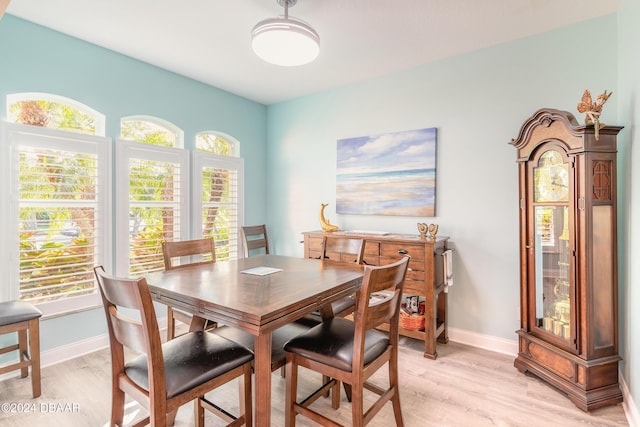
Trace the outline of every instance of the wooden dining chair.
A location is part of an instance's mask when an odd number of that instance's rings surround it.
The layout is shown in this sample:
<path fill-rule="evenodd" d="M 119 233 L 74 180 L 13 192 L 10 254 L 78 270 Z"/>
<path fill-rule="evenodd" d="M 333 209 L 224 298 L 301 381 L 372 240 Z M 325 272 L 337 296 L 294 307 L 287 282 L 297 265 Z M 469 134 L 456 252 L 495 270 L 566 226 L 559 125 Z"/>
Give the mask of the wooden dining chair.
<path fill-rule="evenodd" d="M 261 254 L 269 254 L 270 252 L 267 232 L 265 223 L 261 225 L 247 226 L 240 227 L 243 241 L 244 257 L 246 258 L 252 255 Z"/>
<path fill-rule="evenodd" d="M 214 239 L 210 238 L 203 239 L 190 240 L 171 242 L 163 242 L 162 247 L 165 270 L 171 270 L 201 264 L 215 263 L 216 259 Z M 167 340 L 173 339 L 176 335 L 176 320 L 189 325 L 192 319 L 191 314 L 169 306 L 167 308 Z M 216 322 L 207 322 L 206 329 L 211 329 L 216 327 Z"/>
<path fill-rule="evenodd" d="M 285 343 L 286 359 L 286 386 L 285 427 L 294 427 L 296 415 L 302 415 L 322 425 L 329 426 L 340 425 L 309 406 L 327 391 L 332 391 L 334 409 L 339 406 L 340 392 L 340 382 L 351 385 L 352 395 L 352 426 L 360 427 L 369 423 L 387 401 L 391 401 L 397 426 L 403 426 L 403 422 L 399 397 L 398 368 L 399 312 L 409 258 L 408 256 L 397 262 L 382 266 L 366 266 L 355 315 L 355 321 L 340 317 L 331 318 Z M 297 400 L 298 366 L 321 373 L 330 380 L 313 393 L 301 401 Z M 388 365 L 389 388 L 384 389 L 367 381 L 371 375 L 386 364 Z M 378 395 L 376 402 L 365 411 L 363 396 L 365 389 Z M 375 328 L 389 321 L 389 334 Z"/>
<path fill-rule="evenodd" d="M 346 237 L 332 237 L 324 236 L 322 246 L 322 260 L 332 262 L 347 263 L 364 264 L 364 252 L 365 242 L 363 239 Z M 331 303 L 331 307 L 333 316 L 343 317 L 353 313 L 355 306 L 355 295 L 351 295 L 340 299 Z M 320 313 L 317 311 L 306 316 L 305 319 L 320 321 L 322 320 Z"/>
<path fill-rule="evenodd" d="M 111 426 L 121 426 L 123 422 L 126 395 L 136 400 L 149 411 L 149 416 L 135 426 L 150 424 L 155 427 L 163 427 L 172 423 L 178 408 L 187 402 L 194 401 L 194 416 L 196 426 L 204 426 L 204 409 L 207 409 L 226 421 L 228 426 L 252 425 L 251 365 L 253 353 L 242 345 L 206 331 L 189 332 L 163 344 L 161 342 L 155 311 L 145 278 L 131 279 L 117 278 L 106 274 L 103 267 L 99 266 L 94 268 L 107 320 L 111 352 L 112 374 L 112 395 Z M 240 414 L 236 417 L 207 400 L 204 394 L 236 378 L 240 378 Z M 140 354 L 125 363 L 125 350 Z M 127 309 L 126 313 L 121 312 L 121 308 Z"/>
<path fill-rule="evenodd" d="M 18 361 L 14 363 L 8 363 L 0 368 L 0 375 L 9 372 L 19 369 L 21 378 L 26 378 L 29 374 L 29 368 L 31 368 L 32 398 L 40 397 L 41 391 L 40 350 L 39 321 L 42 314 L 40 310 L 30 303 L 22 301 L 0 302 L 0 335 L 17 332 L 18 343 L 0 348 L 0 354 L 18 351 Z"/>

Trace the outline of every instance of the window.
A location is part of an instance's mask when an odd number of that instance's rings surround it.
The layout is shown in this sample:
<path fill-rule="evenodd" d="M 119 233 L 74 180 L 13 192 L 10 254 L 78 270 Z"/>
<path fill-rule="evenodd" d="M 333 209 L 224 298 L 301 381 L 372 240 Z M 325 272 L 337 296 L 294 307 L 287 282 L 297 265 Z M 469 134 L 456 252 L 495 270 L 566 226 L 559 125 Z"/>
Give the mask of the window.
<path fill-rule="evenodd" d="M 243 211 L 242 205 L 243 197 L 243 160 L 234 156 L 239 145 L 230 136 L 212 132 L 207 132 L 196 135 L 196 146 L 197 150 L 194 154 L 194 193 L 199 195 L 198 199 L 194 201 L 195 212 L 194 227 L 202 230 L 202 236 L 209 236 L 215 239 L 216 251 L 216 260 L 222 260 L 238 258 L 238 245 L 239 227 L 243 222 L 241 215 Z"/>
<path fill-rule="evenodd" d="M 112 141 L 104 137 L 105 119 L 103 115 L 71 99 L 49 94 L 26 93 L 7 96 L 7 116 L 17 123 L 0 123 L 0 180 L 10 184 L 0 187 L 0 232 L 7 244 L 0 245 L 0 268 L 8 273 L 6 282 L 14 285 L 0 286 L 0 300 L 21 299 L 38 304 L 45 314 L 61 313 L 100 305 L 92 268 L 99 263 L 117 274 L 133 276 L 164 268 L 161 247 L 161 242 L 210 236 L 215 239 L 218 260 L 236 258 L 243 205 L 243 160 L 237 157 L 240 144 L 228 135 L 212 132 L 198 133 L 192 158 L 184 147 L 183 131 L 165 120 L 147 116 L 131 116 L 121 120 L 122 136 L 116 146 L 115 181 L 113 177 Z M 112 208 L 115 204 L 115 232 L 112 231 Z"/>
<path fill-rule="evenodd" d="M 132 138 L 137 138 L 138 142 L 119 140 L 117 147 L 117 202 L 118 207 L 116 223 L 118 240 L 117 270 L 120 274 L 133 276 L 164 269 L 161 242 L 189 239 L 189 163 L 188 152 L 180 148 L 173 148 L 180 140 L 181 130 L 168 122 L 153 118 L 132 120 L 128 118 L 122 120 L 122 132 Z"/>
<path fill-rule="evenodd" d="M 121 138 L 127 140 L 141 142 L 153 145 L 168 147 L 183 148 L 184 132 L 179 128 L 173 124 L 165 120 L 156 117 L 148 116 L 129 116 L 121 120 Z"/>
<path fill-rule="evenodd" d="M 107 208 L 109 197 L 111 141 L 106 138 L 21 125 L 3 124 L 3 138 L 7 163 L 2 165 L 9 171 L 10 192 L 18 196 L 14 199 L 2 196 L 2 201 L 9 200 L 9 218 L 2 222 L 2 232 L 10 243 L 9 259 L 6 271 L 10 271 L 8 283 L 19 283 L 18 288 L 9 290 L 7 298 L 16 298 L 38 304 L 45 313 L 71 310 L 99 304 L 92 268 L 96 264 L 109 264 L 109 230 L 110 216 Z"/>
<path fill-rule="evenodd" d="M 233 142 L 230 136 L 214 132 L 203 132 L 196 135 L 196 149 L 199 151 L 206 152 L 221 156 L 232 156 L 239 157 L 237 152 L 238 144 Z"/>
<path fill-rule="evenodd" d="M 9 122 L 87 134 L 105 135 L 105 116 L 89 107 L 71 99 L 56 95 L 43 93 L 22 93 L 7 95 L 7 117 Z"/>

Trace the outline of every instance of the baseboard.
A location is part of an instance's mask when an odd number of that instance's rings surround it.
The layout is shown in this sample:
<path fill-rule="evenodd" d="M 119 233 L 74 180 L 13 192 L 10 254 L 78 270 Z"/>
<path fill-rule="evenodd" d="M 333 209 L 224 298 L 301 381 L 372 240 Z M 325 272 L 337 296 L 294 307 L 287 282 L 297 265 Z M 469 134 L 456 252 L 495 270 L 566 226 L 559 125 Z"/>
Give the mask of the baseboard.
<path fill-rule="evenodd" d="M 622 405 L 628 422 L 630 427 L 640 427 L 640 412 L 633 399 L 630 393 L 629 389 L 621 372 L 619 372 L 619 381 L 621 389 L 623 396 L 623 400 Z"/>
<path fill-rule="evenodd" d="M 109 347 L 109 341 L 108 334 L 104 334 L 84 340 L 79 341 L 66 345 L 47 350 L 41 353 L 41 367 L 51 366 L 65 361 Z"/>
<path fill-rule="evenodd" d="M 448 333 L 449 339 L 452 341 L 471 346 L 484 349 L 491 351 L 516 357 L 518 349 L 516 340 L 509 340 L 502 338 L 486 335 L 460 329 L 448 327 Z"/>

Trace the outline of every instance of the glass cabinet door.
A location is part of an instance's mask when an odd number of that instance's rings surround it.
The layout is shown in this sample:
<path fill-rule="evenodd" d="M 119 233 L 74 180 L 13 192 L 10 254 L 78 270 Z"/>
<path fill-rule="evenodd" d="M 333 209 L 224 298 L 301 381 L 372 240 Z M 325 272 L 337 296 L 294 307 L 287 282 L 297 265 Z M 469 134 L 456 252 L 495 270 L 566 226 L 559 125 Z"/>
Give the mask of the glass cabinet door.
<path fill-rule="evenodd" d="M 571 288 L 571 261 L 569 195 L 569 165 L 562 154 L 550 148 L 542 154 L 533 170 L 534 193 L 533 198 L 533 216 L 534 251 L 533 256 L 535 299 L 535 326 L 560 339 L 570 341 L 573 335 Z"/>

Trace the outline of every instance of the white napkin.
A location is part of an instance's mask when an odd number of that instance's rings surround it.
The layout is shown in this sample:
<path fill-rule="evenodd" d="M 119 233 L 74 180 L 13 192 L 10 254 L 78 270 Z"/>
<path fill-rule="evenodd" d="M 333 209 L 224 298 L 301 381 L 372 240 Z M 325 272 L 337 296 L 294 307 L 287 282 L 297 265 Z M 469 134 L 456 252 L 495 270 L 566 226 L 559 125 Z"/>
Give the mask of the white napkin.
<path fill-rule="evenodd" d="M 444 270 L 443 268 L 444 275 L 445 289 L 445 293 L 448 292 L 449 287 L 453 286 L 453 269 L 452 265 L 453 261 L 453 250 L 447 250 L 442 253 L 443 258 Z"/>

